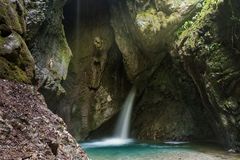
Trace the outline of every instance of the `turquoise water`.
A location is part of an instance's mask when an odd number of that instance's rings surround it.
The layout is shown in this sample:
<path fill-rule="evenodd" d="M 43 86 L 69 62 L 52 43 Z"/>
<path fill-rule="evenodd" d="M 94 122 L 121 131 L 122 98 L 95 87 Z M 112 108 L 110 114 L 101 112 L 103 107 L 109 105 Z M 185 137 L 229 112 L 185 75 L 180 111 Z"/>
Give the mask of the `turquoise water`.
<path fill-rule="evenodd" d="M 157 158 L 159 154 L 166 154 L 166 153 L 179 151 L 183 152 L 190 149 L 189 146 L 185 145 L 179 145 L 175 146 L 169 145 L 158 145 L 140 144 L 128 144 L 130 145 L 116 146 L 103 147 L 89 148 L 85 148 L 85 149 L 89 156 L 91 160 L 133 160 L 144 159 L 148 160 L 151 158 L 152 160 L 155 156 Z"/>
<path fill-rule="evenodd" d="M 116 145 L 111 146 L 103 145 L 93 142 L 95 143 L 81 143 L 81 145 L 85 150 L 91 160 L 221 160 L 225 159 L 232 160 L 240 160 L 236 155 L 231 155 L 223 151 L 220 151 L 214 147 L 204 147 L 200 146 L 196 147 L 196 145 L 185 143 L 187 144 L 166 144 L 162 143 L 156 144 L 150 143 L 134 142 L 126 144 Z"/>
<path fill-rule="evenodd" d="M 91 160 L 135 160 L 146 159 L 150 160 L 151 159 L 158 158 L 159 154 L 164 155 L 162 154 L 177 152 L 185 152 L 191 150 L 190 146 L 186 144 L 173 145 L 169 144 L 152 144 L 133 142 L 128 144 L 118 145 L 110 145 L 108 146 L 99 144 L 95 142 L 93 143 L 83 143 L 82 146 L 88 154 Z"/>

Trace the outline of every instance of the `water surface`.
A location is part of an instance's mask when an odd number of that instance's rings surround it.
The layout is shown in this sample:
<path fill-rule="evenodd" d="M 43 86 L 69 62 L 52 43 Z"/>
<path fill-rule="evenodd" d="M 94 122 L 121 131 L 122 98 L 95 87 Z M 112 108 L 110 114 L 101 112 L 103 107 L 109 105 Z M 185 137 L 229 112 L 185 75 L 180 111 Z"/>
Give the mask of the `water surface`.
<path fill-rule="evenodd" d="M 85 149 L 91 160 L 240 160 L 240 156 L 238 154 L 234 154 L 226 152 L 222 149 L 217 146 L 209 144 L 205 144 L 179 143 L 162 143 L 156 144 L 152 143 L 136 142 L 131 141 L 131 142 L 123 144 L 118 144 L 116 143 L 112 145 L 107 143 L 111 143 L 111 140 L 104 141 L 86 143 L 82 143 L 81 146 Z"/>

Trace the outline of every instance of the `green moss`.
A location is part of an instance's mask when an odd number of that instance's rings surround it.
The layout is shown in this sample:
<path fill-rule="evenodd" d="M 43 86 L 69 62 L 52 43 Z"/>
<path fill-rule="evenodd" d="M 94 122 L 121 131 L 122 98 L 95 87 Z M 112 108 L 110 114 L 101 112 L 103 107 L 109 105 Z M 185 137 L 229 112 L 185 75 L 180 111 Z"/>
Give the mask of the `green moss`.
<path fill-rule="evenodd" d="M 60 40 L 59 39 L 60 43 L 60 50 L 58 56 L 59 60 L 60 59 L 62 66 L 64 70 L 63 74 L 62 72 L 63 79 L 66 79 L 67 75 L 68 68 L 72 55 L 72 53 L 68 45 L 67 41 L 65 37 L 65 33 L 62 25 L 61 30 L 62 34 Z"/>
<path fill-rule="evenodd" d="M 10 44 L 14 44 L 13 53 L 8 53 L 7 57 L 0 57 L 0 67 L 1 65 L 0 73 L 0 77 L 6 79 L 14 80 L 19 82 L 30 83 L 33 76 L 34 65 L 33 61 L 34 61 L 24 41 L 20 35 L 18 34 L 22 34 L 25 30 L 24 13 L 21 3 L 21 2 L 17 3 L 6 0 L 2 0 L 1 2 L 0 0 L 0 18 L 3 24 L 5 24 L 8 28 L 9 32 L 11 32 L 11 39 L 7 37 L 7 38 L 0 37 L 0 53 L 6 54 L 5 53 L 5 43 L 6 45 Z"/>
<path fill-rule="evenodd" d="M 202 6 L 203 6 L 201 10 L 192 20 L 185 22 L 185 24 L 177 31 L 177 35 L 179 35 L 179 38 L 182 39 L 188 35 L 194 30 L 196 30 L 200 28 L 203 28 L 204 25 L 206 25 L 206 19 L 207 15 L 212 14 L 217 10 L 217 7 L 220 2 L 221 4 L 221 0 L 205 0 L 204 2 L 203 0 Z"/>
<path fill-rule="evenodd" d="M 194 22 L 190 20 L 191 21 L 187 21 L 176 31 L 176 35 L 179 36 L 186 30 L 190 28 L 193 24 Z"/>
<path fill-rule="evenodd" d="M 20 9 L 18 5 L 17 7 L 17 3 L 11 3 L 11 2 L 7 0 L 4 0 L 0 2 L 1 7 L 0 10 L 0 18 L 2 18 L 3 19 L 5 24 L 9 26 L 12 30 L 14 30 L 19 33 L 22 34 L 25 30 L 25 26 L 23 14 L 22 15 L 18 15 L 18 12 L 20 12 L 21 8 Z"/>
<path fill-rule="evenodd" d="M 143 33 L 153 32 L 155 33 L 159 31 L 163 28 L 165 28 L 170 24 L 172 24 L 180 20 L 180 16 L 179 14 L 175 12 L 169 15 L 167 15 L 163 12 L 162 11 L 158 11 L 154 8 L 147 9 L 149 10 L 139 12 L 136 17 L 136 22 L 140 29 Z"/>
<path fill-rule="evenodd" d="M 0 74 L 0 78 L 12 80 L 20 82 L 28 83 L 32 82 L 31 81 L 27 76 L 25 72 L 15 65 L 9 62 L 5 59 L 1 57 L 0 58 L 0 67 L 1 65 Z"/>

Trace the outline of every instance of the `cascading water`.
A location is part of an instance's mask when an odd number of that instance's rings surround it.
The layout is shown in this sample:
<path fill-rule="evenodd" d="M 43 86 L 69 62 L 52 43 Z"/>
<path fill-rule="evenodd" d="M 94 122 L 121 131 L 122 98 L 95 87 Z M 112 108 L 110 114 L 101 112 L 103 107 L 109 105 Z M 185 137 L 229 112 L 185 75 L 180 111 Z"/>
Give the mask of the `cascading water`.
<path fill-rule="evenodd" d="M 104 139 L 105 140 L 89 143 L 88 143 L 81 144 L 88 148 L 95 147 L 114 146 L 124 145 L 133 142 L 133 140 L 129 139 L 130 122 L 131 118 L 132 109 L 136 93 L 136 89 L 134 86 L 129 93 L 122 107 L 122 110 L 119 117 L 116 128 L 115 127 L 115 132 L 112 138 Z"/>
<path fill-rule="evenodd" d="M 128 139 L 129 135 L 130 124 L 132 109 L 135 97 L 136 92 L 136 88 L 134 87 L 133 87 L 127 97 L 123 105 L 122 110 L 119 117 L 115 131 L 115 133 L 114 137 L 122 139 Z"/>

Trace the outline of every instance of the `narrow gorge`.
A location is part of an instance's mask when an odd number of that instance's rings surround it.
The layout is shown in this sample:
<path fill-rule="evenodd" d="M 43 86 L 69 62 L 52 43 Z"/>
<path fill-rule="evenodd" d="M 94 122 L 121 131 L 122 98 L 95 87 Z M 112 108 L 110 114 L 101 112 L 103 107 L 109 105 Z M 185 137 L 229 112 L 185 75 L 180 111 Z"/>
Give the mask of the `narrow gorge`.
<path fill-rule="evenodd" d="M 98 150 L 92 149 L 92 144 L 115 135 L 125 134 L 124 138 L 131 140 L 125 147 L 129 147 L 129 157 L 125 157 L 120 152 L 111 160 L 129 159 L 133 160 L 152 159 L 191 159 L 218 160 L 227 159 L 236 160 L 240 159 L 240 87 L 240 8 L 240 0 L 0 0 L 0 159 L 53 159 L 108 160 L 107 155 L 114 154 L 106 150 Z M 194 150 L 196 143 L 211 145 L 221 148 L 216 152 L 221 156 L 216 156 L 215 150 L 207 149 L 198 153 L 190 153 L 188 147 Z M 166 152 L 161 150 L 148 150 L 152 145 L 158 148 L 170 147 Z M 132 104 L 127 113 L 122 110 L 126 105 L 125 100 Z M 188 154 L 171 148 L 180 145 Z M 125 129 L 120 128 L 119 117 L 124 121 Z M 141 151 L 142 157 L 134 157 L 137 150 Z M 145 149 L 138 146 L 146 143 Z M 80 145 L 85 149 L 89 156 L 83 150 Z"/>

